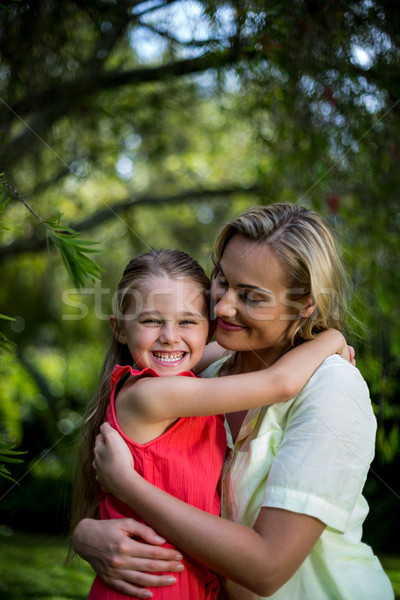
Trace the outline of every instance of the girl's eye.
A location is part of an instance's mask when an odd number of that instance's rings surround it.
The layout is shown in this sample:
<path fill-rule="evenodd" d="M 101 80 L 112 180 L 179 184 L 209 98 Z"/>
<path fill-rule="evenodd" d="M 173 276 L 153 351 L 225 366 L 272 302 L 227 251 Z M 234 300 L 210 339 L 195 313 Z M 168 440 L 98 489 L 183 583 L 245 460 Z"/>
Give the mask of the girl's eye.
<path fill-rule="evenodd" d="M 149 318 L 144 320 L 143 319 L 142 324 L 158 325 L 162 322 L 156 319 L 151 319 Z"/>
<path fill-rule="evenodd" d="M 184 320 L 179 323 L 182 325 L 196 325 L 197 323 L 196 321 L 192 320 Z"/>

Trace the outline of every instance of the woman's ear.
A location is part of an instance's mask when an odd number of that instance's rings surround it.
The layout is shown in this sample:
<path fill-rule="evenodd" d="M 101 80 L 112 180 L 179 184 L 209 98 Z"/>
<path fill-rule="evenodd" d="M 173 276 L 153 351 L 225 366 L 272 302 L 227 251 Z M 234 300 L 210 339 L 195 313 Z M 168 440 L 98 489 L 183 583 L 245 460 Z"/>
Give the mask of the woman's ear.
<path fill-rule="evenodd" d="M 312 314 L 316 308 L 316 304 L 312 296 L 310 295 L 305 298 L 303 308 L 302 315 L 300 315 L 304 318 L 309 318 Z"/>
<path fill-rule="evenodd" d="M 121 326 L 119 319 L 114 315 L 110 315 L 109 319 L 111 327 L 113 331 L 114 336 L 116 340 L 123 344 L 127 343 L 124 329 Z"/>

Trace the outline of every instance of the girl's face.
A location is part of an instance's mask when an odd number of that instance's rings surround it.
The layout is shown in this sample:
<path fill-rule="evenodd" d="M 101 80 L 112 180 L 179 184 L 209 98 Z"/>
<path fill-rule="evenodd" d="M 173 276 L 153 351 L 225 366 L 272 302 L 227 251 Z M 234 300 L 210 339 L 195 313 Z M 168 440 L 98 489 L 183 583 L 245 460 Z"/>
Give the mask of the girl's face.
<path fill-rule="evenodd" d="M 263 368 L 277 359 L 288 346 L 291 332 L 299 318 L 299 313 L 305 316 L 308 311 L 305 303 L 295 303 L 288 300 L 285 274 L 280 262 L 268 246 L 262 243 L 256 243 L 236 233 L 228 243 L 221 260 L 218 273 L 212 288 L 212 298 L 216 302 L 215 311 L 217 318 L 216 340 L 219 344 L 228 349 L 241 352 L 242 358 L 246 356 L 247 366 L 252 369 Z"/>
<path fill-rule="evenodd" d="M 208 334 L 209 324 L 207 317 L 207 306 L 200 286 L 188 279 L 175 280 L 165 277 L 148 278 L 137 288 L 132 290 L 130 302 L 122 324 L 122 329 L 118 332 L 116 328 L 117 322 L 116 317 L 111 317 L 111 324 L 119 342 L 127 344 L 135 365 L 140 368 L 151 367 L 161 376 L 175 375 L 183 371 L 192 369 L 202 357 Z"/>

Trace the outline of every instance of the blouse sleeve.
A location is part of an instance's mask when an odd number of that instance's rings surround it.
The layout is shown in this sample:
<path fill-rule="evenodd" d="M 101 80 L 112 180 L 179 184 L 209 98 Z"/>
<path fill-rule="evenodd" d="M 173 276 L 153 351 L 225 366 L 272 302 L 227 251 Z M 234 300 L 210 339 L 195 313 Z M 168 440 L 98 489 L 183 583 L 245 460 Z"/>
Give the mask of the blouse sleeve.
<path fill-rule="evenodd" d="M 358 370 L 339 358 L 333 357 L 321 366 L 300 393 L 289 410 L 281 444 L 273 461 L 261 506 L 282 508 L 316 517 L 328 526 L 343 532 L 346 528 L 357 500 L 362 491 L 374 452 L 376 421 L 373 414 L 367 387 Z"/>

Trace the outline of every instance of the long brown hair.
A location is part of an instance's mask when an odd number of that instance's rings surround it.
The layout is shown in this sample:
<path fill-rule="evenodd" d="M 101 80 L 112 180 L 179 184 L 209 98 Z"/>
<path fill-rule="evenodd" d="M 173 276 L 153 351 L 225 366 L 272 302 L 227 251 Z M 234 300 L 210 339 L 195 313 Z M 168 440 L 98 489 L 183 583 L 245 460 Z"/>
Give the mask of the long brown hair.
<path fill-rule="evenodd" d="M 119 342 L 114 335 L 111 345 L 106 355 L 101 372 L 98 388 L 96 393 L 88 405 L 82 428 L 73 490 L 71 524 L 71 534 L 81 519 L 86 517 L 99 518 L 100 487 L 95 478 L 95 473 L 92 467 L 95 440 L 101 425 L 106 419 L 106 413 L 111 391 L 111 375 L 115 365 L 132 365 L 133 360 L 126 344 Z M 200 265 L 185 252 L 172 249 L 154 249 L 135 257 L 129 262 L 124 271 L 116 292 L 115 309 L 117 320 L 117 328 L 122 326 L 124 316 L 135 292 L 147 279 L 166 276 L 175 279 L 184 279 L 192 281 L 198 285 L 209 307 L 210 280 Z M 74 552 L 70 543 L 70 556 Z"/>

